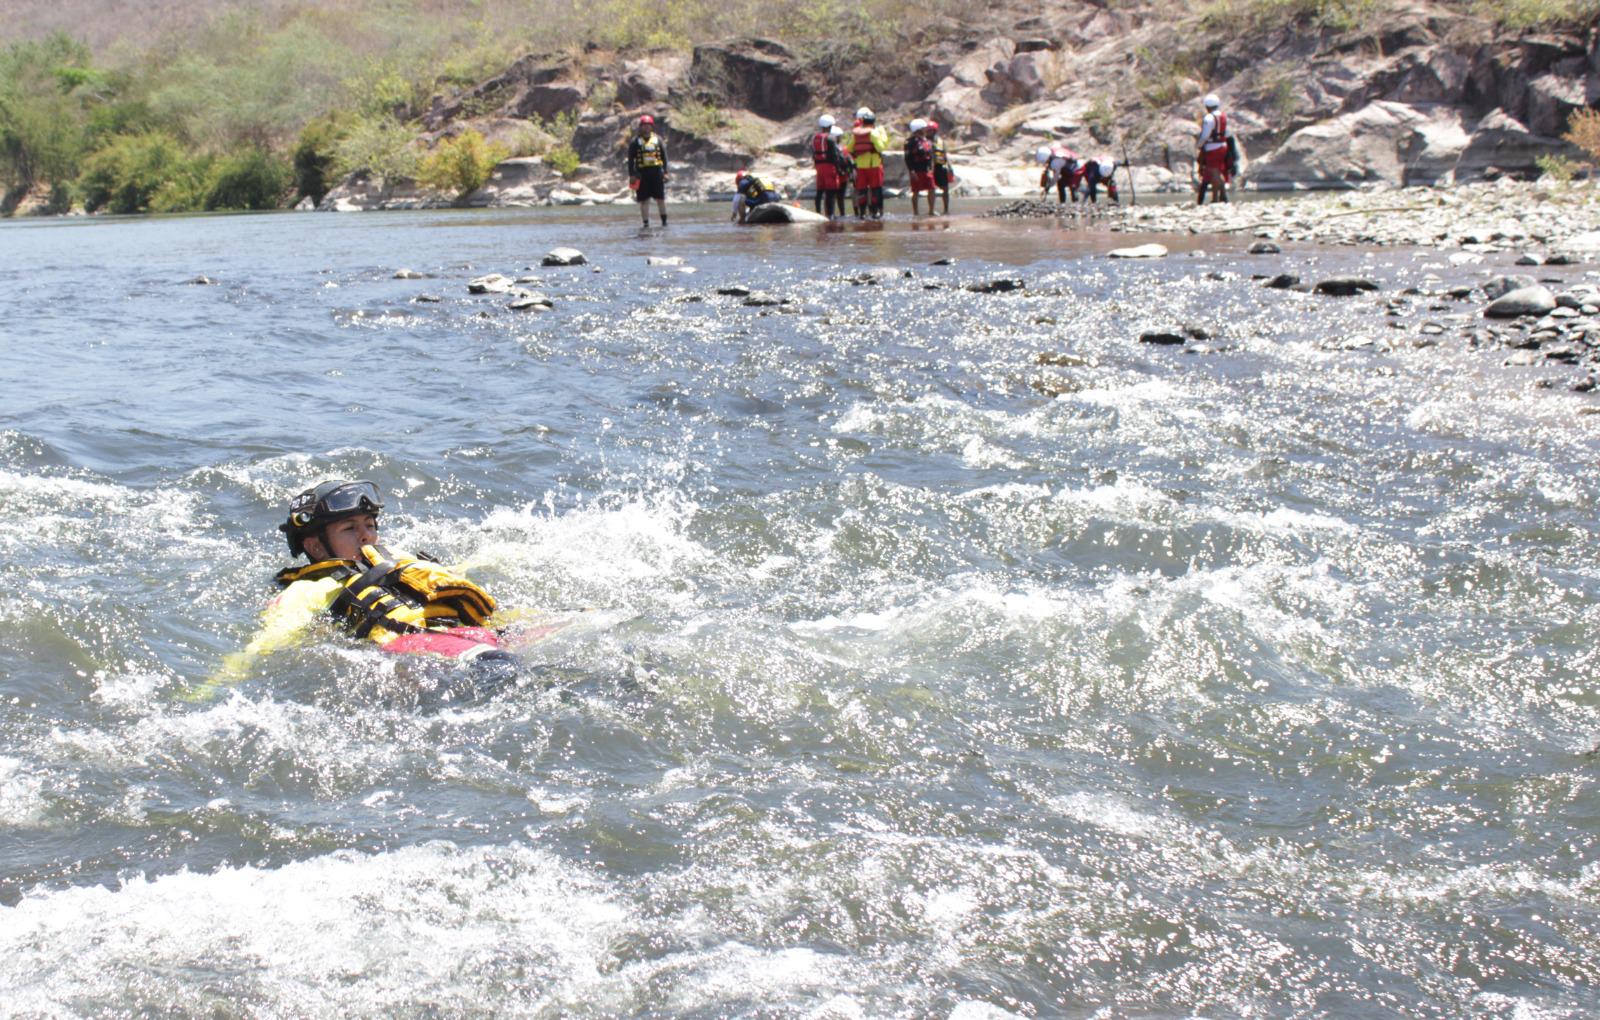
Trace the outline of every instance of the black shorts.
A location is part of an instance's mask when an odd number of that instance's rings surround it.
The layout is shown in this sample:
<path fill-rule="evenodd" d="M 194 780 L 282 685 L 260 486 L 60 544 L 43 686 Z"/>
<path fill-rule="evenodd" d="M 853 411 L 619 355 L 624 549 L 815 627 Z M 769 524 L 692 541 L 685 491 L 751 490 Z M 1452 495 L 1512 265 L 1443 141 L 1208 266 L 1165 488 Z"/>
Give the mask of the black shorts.
<path fill-rule="evenodd" d="M 654 199 L 665 201 L 665 171 L 660 168 L 642 168 L 639 172 L 639 184 L 635 198 L 639 203 Z"/>
<path fill-rule="evenodd" d="M 948 191 L 950 184 L 950 170 L 948 166 L 936 165 L 933 170 L 933 176 L 934 182 L 940 191 Z"/>

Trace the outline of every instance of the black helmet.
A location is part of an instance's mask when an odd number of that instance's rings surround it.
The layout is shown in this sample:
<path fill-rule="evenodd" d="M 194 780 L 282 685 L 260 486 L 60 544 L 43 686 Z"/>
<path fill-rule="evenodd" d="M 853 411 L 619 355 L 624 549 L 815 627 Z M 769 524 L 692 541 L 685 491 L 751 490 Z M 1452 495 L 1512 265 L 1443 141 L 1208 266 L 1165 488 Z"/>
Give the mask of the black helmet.
<path fill-rule="evenodd" d="M 336 479 L 324 482 L 295 496 L 290 503 L 288 519 L 278 529 L 285 534 L 292 556 L 304 554 L 303 540 L 338 520 L 359 514 L 380 514 L 384 504 L 375 483 L 365 480 L 349 481 Z"/>

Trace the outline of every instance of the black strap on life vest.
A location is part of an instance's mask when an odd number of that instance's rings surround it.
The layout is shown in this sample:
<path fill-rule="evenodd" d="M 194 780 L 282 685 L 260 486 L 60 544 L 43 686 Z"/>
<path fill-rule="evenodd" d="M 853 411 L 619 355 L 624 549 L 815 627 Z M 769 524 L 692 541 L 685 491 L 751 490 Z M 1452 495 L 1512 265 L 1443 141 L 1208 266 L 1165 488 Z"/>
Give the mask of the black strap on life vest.
<path fill-rule="evenodd" d="M 354 620 L 354 631 L 358 638 L 366 638 L 375 626 L 381 625 L 386 629 L 402 633 L 420 633 L 422 628 L 386 617 L 389 610 L 401 604 L 400 599 L 384 587 L 384 582 L 402 568 L 391 560 L 383 559 L 363 572 L 353 581 L 347 581 L 341 576 L 342 588 L 329 610 Z M 356 574 L 352 567 L 346 577 Z"/>

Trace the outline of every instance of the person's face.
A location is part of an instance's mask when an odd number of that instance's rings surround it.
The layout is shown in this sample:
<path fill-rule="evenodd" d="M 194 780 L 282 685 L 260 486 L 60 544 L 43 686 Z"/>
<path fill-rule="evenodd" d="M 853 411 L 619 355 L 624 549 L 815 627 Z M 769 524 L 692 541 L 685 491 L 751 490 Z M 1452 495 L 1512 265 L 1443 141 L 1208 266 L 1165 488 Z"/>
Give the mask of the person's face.
<path fill-rule="evenodd" d="M 304 543 L 313 560 L 330 559 L 354 560 L 359 558 L 362 546 L 376 544 L 378 537 L 378 523 L 374 514 L 358 514 L 338 520 L 327 526 L 324 532 L 326 545 L 316 536 L 307 537 Z"/>

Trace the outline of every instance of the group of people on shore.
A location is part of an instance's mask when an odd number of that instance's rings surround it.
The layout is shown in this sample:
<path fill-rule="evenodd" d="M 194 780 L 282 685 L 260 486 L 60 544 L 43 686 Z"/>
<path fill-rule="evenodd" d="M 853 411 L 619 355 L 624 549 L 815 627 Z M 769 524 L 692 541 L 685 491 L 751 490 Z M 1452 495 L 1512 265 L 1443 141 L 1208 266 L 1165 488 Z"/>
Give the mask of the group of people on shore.
<path fill-rule="evenodd" d="M 888 130 L 877 124 L 876 115 L 868 106 L 858 109 L 848 133 L 829 114 L 820 116 L 809 146 L 816 175 L 814 210 L 832 219 L 846 216 L 846 195 L 854 190 L 853 211 L 857 219 L 881 219 L 883 214 L 884 180 L 884 156 L 892 144 Z M 927 194 L 927 215 L 936 215 L 935 198 L 939 198 L 944 215 L 949 211 L 949 189 L 956 179 L 938 122 L 919 118 L 911 120 L 903 152 L 909 177 L 913 216 L 920 213 L 920 196 Z"/>
<path fill-rule="evenodd" d="M 884 211 L 884 156 L 892 144 L 889 131 L 878 123 L 873 109 L 862 106 L 847 131 L 829 114 L 821 115 L 808 145 L 816 176 L 814 210 L 832 220 L 844 218 L 851 209 L 857 219 L 881 219 Z M 1110 156 L 1086 158 L 1060 142 L 1038 147 L 1033 157 L 1041 167 L 1041 194 L 1055 190 L 1059 203 L 1098 203 L 1101 186 L 1112 203 L 1121 204 L 1115 176 L 1119 163 Z M 921 197 L 927 196 L 927 215 L 948 214 L 950 188 L 956 179 L 938 122 L 919 118 L 909 121 L 909 134 L 903 148 L 913 215 L 921 215 Z M 1238 171 L 1238 151 L 1217 95 L 1209 93 L 1203 100 L 1204 111 L 1196 141 L 1197 204 L 1203 204 L 1209 191 L 1213 201 L 1228 202 L 1227 185 Z M 665 185 L 668 175 L 665 142 L 656 134 L 653 116 L 641 115 L 627 155 L 628 176 L 645 226 L 649 227 L 648 202 L 655 201 L 661 225 L 666 226 Z M 736 172 L 733 218 L 743 223 L 752 208 L 782 200 L 781 192 L 770 180 L 746 170 Z"/>

